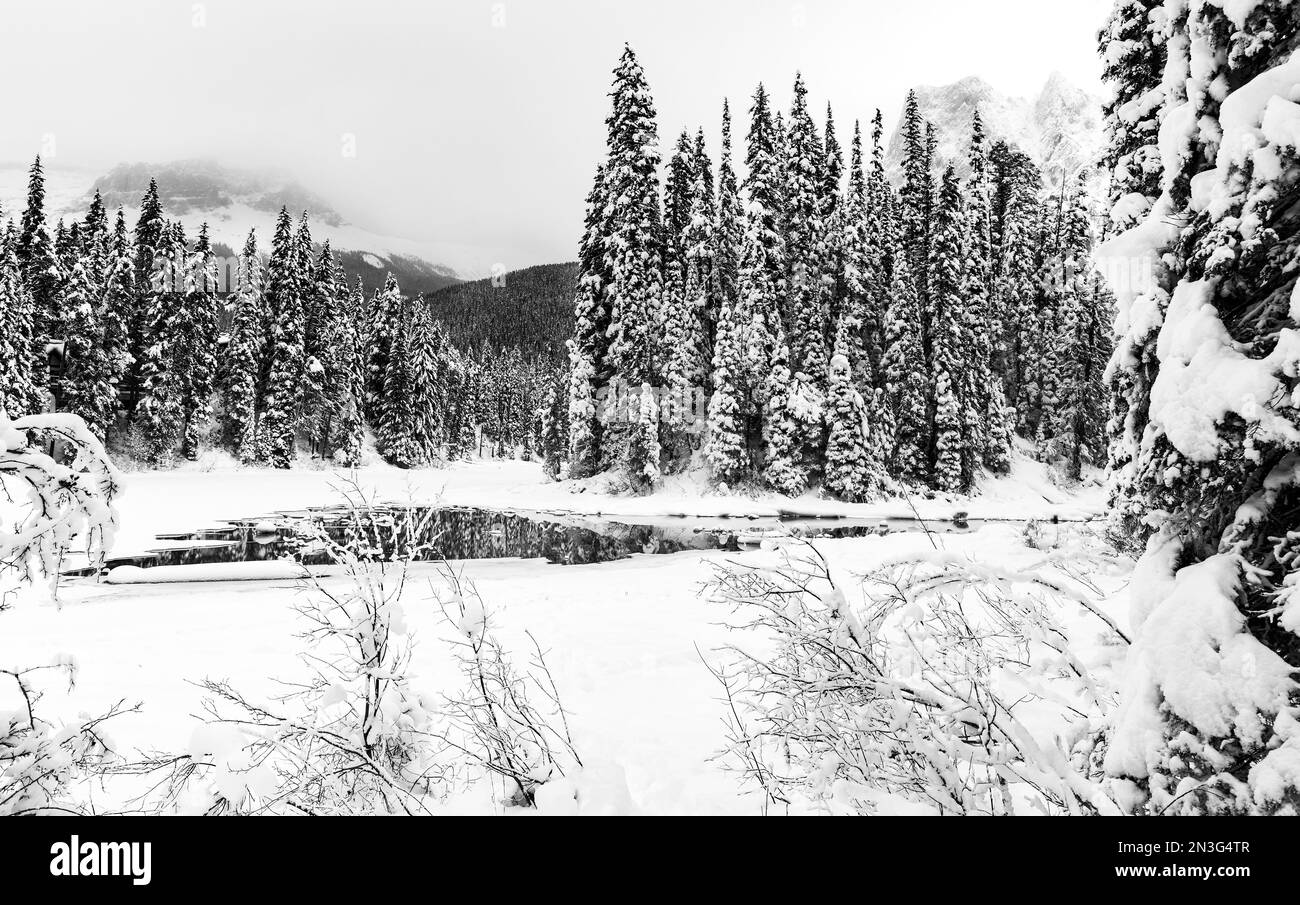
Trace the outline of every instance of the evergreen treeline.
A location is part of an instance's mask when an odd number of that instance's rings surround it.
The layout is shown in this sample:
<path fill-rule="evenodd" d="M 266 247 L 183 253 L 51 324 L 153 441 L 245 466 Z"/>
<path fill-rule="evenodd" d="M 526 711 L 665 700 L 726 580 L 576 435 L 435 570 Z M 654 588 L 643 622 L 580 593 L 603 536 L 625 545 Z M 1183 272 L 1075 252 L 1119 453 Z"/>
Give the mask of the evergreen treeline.
<path fill-rule="evenodd" d="M 1105 461 L 1103 371 L 1108 357 L 1112 301 L 1091 266 L 1092 228 L 1083 180 L 1049 191 L 1033 162 L 1018 149 L 987 141 L 977 112 L 971 124 L 968 178 L 935 160 L 936 134 L 909 95 L 903 124 L 906 151 L 901 186 L 885 179 L 879 110 L 865 136 L 855 122 L 845 151 L 830 107 L 816 119 L 798 75 L 788 116 L 778 112 L 761 84 L 751 100 L 741 183 L 733 163 L 731 110 L 723 103 L 722 146 L 712 160 L 701 131 L 680 133 L 665 164 L 660 155 L 655 108 L 642 68 L 626 47 L 614 75 L 606 154 L 592 183 L 580 251 L 567 394 L 567 437 L 552 431 L 543 438 L 550 472 L 581 476 L 617 467 L 643 490 L 668 473 L 702 460 L 722 485 L 758 482 L 790 495 L 819 484 L 844 500 L 876 496 L 894 481 L 967 491 L 983 470 L 1006 471 L 1016 433 L 1077 478 L 1086 464 Z"/>
<path fill-rule="evenodd" d="M 0 403 L 11 415 L 53 409 L 80 415 L 97 437 L 156 466 L 197 456 L 203 442 L 221 442 L 242 461 L 288 469 L 302 450 L 349 467 L 360 463 L 367 426 L 385 460 L 406 468 L 477 453 L 504 456 L 531 453 L 542 425 L 539 408 L 555 378 L 554 366 L 534 356 L 486 344 L 462 353 L 426 303 L 403 295 L 394 276 L 367 299 L 359 279 L 350 283 L 329 244 L 313 244 L 306 212 L 296 223 L 281 209 L 267 255 L 250 232 L 227 286 L 205 224 L 191 240 L 179 222 L 167 220 L 152 181 L 132 230 L 120 209 L 111 221 L 97 193 L 84 219 L 48 228 L 44 212 L 44 176 L 39 157 L 30 170 L 28 201 L 19 223 L 9 220 L 0 236 Z"/>

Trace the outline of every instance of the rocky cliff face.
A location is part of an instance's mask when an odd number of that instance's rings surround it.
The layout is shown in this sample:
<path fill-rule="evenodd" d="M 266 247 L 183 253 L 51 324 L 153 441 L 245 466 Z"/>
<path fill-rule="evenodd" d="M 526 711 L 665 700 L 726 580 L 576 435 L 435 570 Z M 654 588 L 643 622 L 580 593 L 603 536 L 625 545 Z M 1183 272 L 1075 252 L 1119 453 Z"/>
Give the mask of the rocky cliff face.
<path fill-rule="evenodd" d="M 973 111 L 979 110 L 991 142 L 1002 138 L 1030 155 L 1046 172 L 1073 171 L 1096 160 L 1103 141 L 1100 101 L 1069 83 L 1061 74 L 1053 74 L 1034 98 L 1007 97 L 974 75 L 945 86 L 923 86 L 915 88 L 922 115 L 936 126 L 938 141 L 938 169 L 952 162 L 964 176 Z M 894 129 L 887 148 L 887 163 L 892 173 L 897 174 L 902 161 L 903 141 L 900 122 Z"/>

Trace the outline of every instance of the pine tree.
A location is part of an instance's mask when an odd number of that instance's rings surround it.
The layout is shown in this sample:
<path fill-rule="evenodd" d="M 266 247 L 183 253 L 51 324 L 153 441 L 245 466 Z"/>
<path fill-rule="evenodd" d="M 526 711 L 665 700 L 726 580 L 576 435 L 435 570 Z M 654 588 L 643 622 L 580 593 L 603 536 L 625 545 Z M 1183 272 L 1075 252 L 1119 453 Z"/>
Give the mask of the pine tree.
<path fill-rule="evenodd" d="M 787 262 L 790 275 L 790 290 L 786 320 L 792 368 L 802 382 L 821 386 L 825 382 L 827 371 L 826 343 L 830 329 L 830 302 L 825 273 L 829 256 L 824 215 L 827 208 L 823 193 L 826 178 L 825 149 L 807 108 L 806 89 L 801 76 L 797 75 L 786 146 L 784 207 Z M 809 449 L 809 457 L 815 456 L 820 450 Z"/>
<path fill-rule="evenodd" d="M 663 231 L 663 254 L 662 269 L 665 291 L 669 295 L 682 292 L 685 279 L 687 251 L 685 235 L 691 221 L 692 196 L 695 190 L 695 156 L 694 145 L 687 131 L 683 130 L 678 137 L 676 145 L 669 160 L 664 188 Z"/>
<path fill-rule="evenodd" d="M 183 277 L 188 256 L 187 243 L 179 224 L 164 224 L 143 283 L 149 287 L 150 306 L 144 329 L 150 343 L 142 349 L 139 366 L 140 392 L 136 415 L 142 426 L 151 464 L 161 467 L 172 462 L 184 431 L 184 375 L 177 364 L 183 357 L 180 336 L 185 331 L 181 299 L 183 293 L 177 291 L 178 282 L 183 289 Z"/>
<path fill-rule="evenodd" d="M 567 393 L 568 379 L 563 370 L 558 370 L 549 382 L 541 413 L 542 418 L 540 442 L 544 472 L 550 480 L 559 480 L 566 456 L 568 431 L 567 422 L 568 407 L 565 401 Z M 449 458 L 454 456 L 449 451 Z"/>
<path fill-rule="evenodd" d="M 233 317 L 219 373 L 225 437 L 237 457 L 245 464 L 265 458 L 258 451 L 258 419 L 260 415 L 259 377 L 262 357 L 267 344 L 264 332 L 266 318 L 263 302 L 263 279 L 254 230 L 250 230 L 239 259 L 237 282 L 232 304 Z"/>
<path fill-rule="evenodd" d="M 669 316 L 664 328 L 668 366 L 667 397 L 660 413 L 665 425 L 665 436 L 660 439 L 674 468 L 684 467 L 694 449 L 699 448 L 701 432 L 704 426 L 700 421 L 701 409 L 707 391 L 709 370 L 707 323 L 709 316 L 713 261 L 713 223 L 712 194 L 703 169 L 696 167 L 690 194 L 691 201 L 681 242 L 684 256 L 685 278 L 675 304 L 664 306 Z"/>
<path fill-rule="evenodd" d="M 202 223 L 192 258 L 187 264 L 183 300 L 183 318 L 177 323 L 185 329 L 179 337 L 183 343 L 184 358 L 173 359 L 173 366 L 181 370 L 185 382 L 181 406 L 182 422 L 181 453 L 187 460 L 197 459 L 201 435 L 210 415 L 217 370 L 217 341 L 219 326 L 220 304 L 217 298 L 218 280 L 214 250 L 211 243 L 207 223 Z"/>
<path fill-rule="evenodd" d="M 409 432 L 411 464 L 426 465 L 440 460 L 444 436 L 444 422 L 448 390 L 446 361 L 448 354 L 448 343 L 440 324 L 433 319 L 426 306 L 421 306 L 412 312 L 408 347 L 411 402 L 413 417 Z"/>
<path fill-rule="evenodd" d="M 748 197 L 738 283 L 738 300 L 731 317 L 745 316 L 749 323 L 738 325 L 737 341 L 744 341 L 745 376 L 731 376 L 732 383 L 749 401 L 736 397 L 744 422 L 746 448 L 760 451 L 761 470 L 765 477 L 772 471 L 770 435 L 776 430 L 785 435 L 794 433 L 793 428 L 784 424 L 778 427 L 769 423 L 773 417 L 786 422 L 789 385 L 788 353 L 781 316 L 787 289 L 786 251 L 783 226 L 784 180 L 780 154 L 782 133 L 772 115 L 765 89 L 759 84 L 752 102 L 746 161 L 748 173 L 744 186 Z M 802 474 L 796 483 L 784 473 L 796 467 L 797 447 L 788 451 L 788 461 L 775 469 L 783 486 L 803 482 Z M 774 378 L 778 355 L 783 356 L 783 380 Z M 779 399 L 770 397 L 774 387 L 780 393 Z"/>
<path fill-rule="evenodd" d="M 893 280 L 890 288 L 886 322 L 886 344 L 882 365 L 884 385 L 895 422 L 895 442 L 890 458 L 890 474 L 920 484 L 930 477 L 927 458 L 928 438 L 926 400 L 928 391 L 927 366 L 921 348 L 921 310 L 906 254 L 895 254 Z"/>
<path fill-rule="evenodd" d="M 401 323 L 405 305 L 399 284 L 394 276 L 389 273 L 381 290 L 376 292 L 369 307 L 369 315 L 366 333 L 366 346 L 368 350 L 366 385 L 367 415 L 372 421 L 377 421 L 384 390 L 384 382 L 392 352 L 392 346 Z"/>
<path fill-rule="evenodd" d="M 864 170 L 860 129 L 855 122 L 850 161 L 848 184 L 843 201 L 837 206 L 831 220 L 831 234 L 835 267 L 834 293 L 838 341 L 847 344 L 844 353 L 854 368 L 854 385 L 864 394 L 870 395 L 872 376 L 878 366 L 882 352 L 880 347 L 881 319 L 878 309 L 880 291 L 880 263 L 875 257 L 875 244 L 868 230 L 873 227 L 868 184 Z"/>
<path fill-rule="evenodd" d="M 771 363 L 764 390 L 763 433 L 764 455 L 763 479 L 771 489 L 789 496 L 797 496 L 807 489 L 807 476 L 800 466 L 801 427 L 795 411 L 797 387 L 788 366 L 789 352 L 783 331 L 778 320 L 770 340 L 771 350 L 766 357 Z"/>
<path fill-rule="evenodd" d="M 598 169 L 587 199 L 585 226 L 580 246 L 573 335 L 567 344 L 569 360 L 568 419 L 568 459 L 570 463 L 570 476 L 576 478 L 590 476 L 600 469 L 602 427 L 597 401 L 598 387 L 608 379 L 605 372 L 609 324 L 609 304 L 607 292 L 609 277 L 605 251 L 609 215 L 604 165 Z"/>
<path fill-rule="evenodd" d="M 64 369 L 59 381 L 58 394 L 60 409 L 82 417 L 93 434 L 103 442 L 114 420 L 117 404 L 117 392 L 112 380 L 114 373 L 112 353 L 104 344 L 103 311 L 104 300 L 83 263 L 78 259 L 72 265 L 65 280 L 59 305 L 64 321 Z"/>
<path fill-rule="evenodd" d="M 132 362 L 127 378 L 129 389 L 127 404 L 128 413 L 133 416 L 144 391 L 146 350 L 153 340 L 150 333 L 155 311 L 164 288 L 151 282 L 161 271 L 158 266 L 166 254 L 164 247 L 166 223 L 164 219 L 156 181 L 152 179 L 141 202 L 141 212 L 134 231 L 135 271 L 135 287 L 138 293 L 137 301 L 131 310 L 128 322 L 129 346 Z"/>
<path fill-rule="evenodd" d="M 1167 58 L 1166 44 L 1159 28 L 1159 17 L 1165 16 L 1163 0 L 1115 0 L 1109 19 L 1098 35 L 1099 50 L 1104 62 L 1103 78 L 1111 85 L 1112 93 L 1103 103 L 1103 120 L 1108 140 L 1100 163 L 1111 175 L 1108 193 L 1110 205 L 1109 230 L 1121 231 L 1134 225 L 1148 210 L 1160 192 L 1160 154 L 1157 142 L 1163 97 L 1162 84 Z"/>
<path fill-rule="evenodd" d="M 901 251 L 908 259 L 908 269 L 915 283 L 918 300 L 924 309 L 928 303 L 929 214 L 932 208 L 932 181 L 927 133 L 928 125 L 922 117 L 915 91 L 908 94 L 904 112 L 903 129 L 904 142 L 903 181 L 899 194 L 900 242 Z M 924 351 L 929 354 L 928 323 L 923 320 Z"/>
<path fill-rule="evenodd" d="M 658 175 L 660 160 L 653 102 L 640 65 L 630 47 L 625 48 L 614 76 L 613 109 L 607 121 L 609 155 L 606 171 L 609 197 L 619 201 L 611 205 L 608 244 L 610 316 L 608 356 L 611 372 L 635 389 L 655 382 L 662 376 L 663 364 L 658 334 L 663 290 L 662 257 L 662 223 L 660 213 Z M 636 487 L 643 490 L 658 475 L 659 463 L 638 458 L 658 449 L 658 439 L 647 436 L 658 427 L 646 422 L 645 392 L 642 388 L 639 420 L 631 426 L 636 442 L 623 441 L 620 463 Z"/>
<path fill-rule="evenodd" d="M 965 488 L 973 485 L 977 471 L 983 466 L 1002 467 L 1009 461 L 1009 448 L 990 443 L 990 437 L 1007 438 L 1010 431 L 1000 423 L 1004 416 L 1005 400 L 993 394 L 997 386 L 992 368 L 1002 327 L 994 318 L 994 304 L 992 224 L 987 148 L 981 119 L 977 110 L 973 116 L 970 150 L 970 174 L 964 186 L 964 206 L 966 218 L 962 288 L 963 336 L 966 347 L 958 394 L 962 409 L 962 481 Z"/>
<path fill-rule="evenodd" d="M 971 286 L 964 270 L 967 262 L 964 241 L 970 227 L 955 169 L 950 165 L 944 173 L 939 194 L 928 268 L 930 275 L 929 321 L 932 326 L 928 409 L 931 413 L 928 458 L 931 465 L 932 483 L 939 490 L 954 491 L 970 487 L 968 444 L 961 394 L 964 388 L 963 376 L 968 368 L 976 367 L 968 326 L 965 293 Z"/>
<path fill-rule="evenodd" d="M 265 302 L 270 322 L 269 343 L 269 371 L 262 428 L 265 437 L 267 462 L 277 468 L 289 468 L 295 456 L 295 436 L 302 396 L 303 358 L 303 335 L 305 319 L 299 236 L 295 236 L 287 209 L 282 208 L 278 220 L 268 267 Z"/>
<path fill-rule="evenodd" d="M 722 147 L 718 166 L 717 197 L 715 224 L 712 234 L 714 243 L 712 277 L 714 284 L 710 293 L 713 309 L 708 313 L 708 348 L 711 359 L 724 308 L 728 304 L 734 305 L 738 297 L 739 264 L 744 235 L 744 214 L 731 157 L 731 120 L 728 102 L 724 101 L 722 120 Z"/>
<path fill-rule="evenodd" d="M 56 339 L 61 330 L 58 314 L 58 298 L 62 278 L 53 240 L 47 228 L 44 208 L 45 200 L 45 181 L 41 159 L 37 155 L 29 171 L 27 202 L 21 220 L 21 231 L 15 251 L 27 289 L 33 300 L 35 320 L 34 327 L 38 340 Z"/>
<path fill-rule="evenodd" d="M 829 425 L 824 487 L 839 498 L 849 502 L 862 502 L 878 495 L 885 482 L 883 451 L 873 440 L 871 427 L 868 421 L 868 406 L 856 385 L 846 346 L 841 342 L 831 360 L 827 412 Z"/>
<path fill-rule="evenodd" d="M 0 407 L 11 419 L 41 411 L 44 402 L 42 389 L 43 355 L 37 341 L 35 304 L 24 280 L 17 253 L 17 235 L 11 222 L 0 248 Z"/>
<path fill-rule="evenodd" d="M 333 422 L 333 434 L 330 444 L 335 462 L 344 467 L 356 467 L 361 465 L 364 439 L 364 415 L 366 365 L 360 319 L 365 306 L 365 295 L 359 276 L 349 294 L 345 312 L 337 319 L 332 352 L 334 358 L 336 378 L 335 416 Z"/>
<path fill-rule="evenodd" d="M 383 390 L 378 399 L 378 415 L 376 431 L 379 450 L 388 462 L 398 467 L 409 468 L 423 463 L 423 456 L 415 436 L 416 413 L 411 350 L 410 303 L 403 303 L 401 317 L 393 334 L 384 377 Z"/>
<path fill-rule="evenodd" d="M 731 138 L 729 105 L 724 101 L 722 128 L 722 145 L 719 162 L 719 195 L 716 227 L 713 236 L 715 242 L 714 271 L 719 310 L 714 335 L 711 369 L 712 394 L 709 399 L 706 455 L 714 479 L 727 486 L 734 486 L 750 476 L 752 468 L 748 446 L 749 424 L 755 419 L 749 389 L 748 335 L 753 317 L 739 294 L 740 253 L 743 240 L 742 211 L 731 161 Z"/>

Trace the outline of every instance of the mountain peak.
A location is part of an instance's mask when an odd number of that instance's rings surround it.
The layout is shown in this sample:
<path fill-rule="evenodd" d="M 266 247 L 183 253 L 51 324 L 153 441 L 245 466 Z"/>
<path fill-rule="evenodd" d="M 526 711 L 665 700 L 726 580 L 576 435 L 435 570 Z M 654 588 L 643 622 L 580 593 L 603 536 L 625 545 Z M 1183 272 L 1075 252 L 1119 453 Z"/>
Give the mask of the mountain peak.
<path fill-rule="evenodd" d="M 952 163 L 962 176 L 966 171 L 972 114 L 978 109 L 990 141 L 1004 140 L 1026 152 L 1041 167 L 1055 166 L 1073 169 L 1096 158 L 1102 142 L 1100 102 L 1072 84 L 1062 72 L 1051 72 L 1038 95 L 1030 99 L 1003 95 L 978 75 L 967 76 L 947 85 L 914 88 L 922 116 L 935 125 L 938 138 L 936 170 Z M 886 161 L 892 175 L 900 173 L 903 151 L 901 120 L 888 143 Z"/>

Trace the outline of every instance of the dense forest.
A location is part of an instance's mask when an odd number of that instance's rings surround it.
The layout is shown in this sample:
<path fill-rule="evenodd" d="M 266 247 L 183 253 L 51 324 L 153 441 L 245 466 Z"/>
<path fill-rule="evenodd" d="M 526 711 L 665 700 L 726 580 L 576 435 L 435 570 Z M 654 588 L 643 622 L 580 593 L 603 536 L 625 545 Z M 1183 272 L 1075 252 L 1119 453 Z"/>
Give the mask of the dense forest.
<path fill-rule="evenodd" d="M 937 136 L 910 95 L 905 110 L 902 185 L 885 178 L 880 111 L 866 129 L 854 122 L 846 153 L 830 106 L 819 128 L 798 75 L 789 113 L 777 111 L 762 84 L 751 97 L 742 183 L 733 165 L 731 109 L 723 102 L 722 146 L 711 159 L 702 130 L 680 133 L 664 166 L 651 93 L 636 55 L 626 47 L 614 75 L 606 154 L 593 182 L 579 260 L 565 444 L 548 445 L 545 453 L 575 476 L 619 468 L 639 490 L 651 488 L 663 474 L 705 462 L 717 482 L 731 487 L 758 483 L 790 495 L 818 485 L 846 500 L 868 499 L 902 484 L 968 491 L 984 471 L 1007 471 L 1017 434 L 1076 480 L 1087 466 L 1104 464 L 1106 410 L 1102 376 L 1110 351 L 1111 297 L 1091 263 L 1095 227 L 1085 171 L 1051 185 L 1021 149 L 987 141 L 977 110 L 971 118 L 965 179 L 952 162 L 935 160 Z"/>
<path fill-rule="evenodd" d="M 288 468 L 303 454 L 350 466 L 360 464 L 369 432 L 380 455 L 393 464 L 410 468 L 476 453 L 529 455 L 536 438 L 538 401 L 555 379 L 552 366 L 514 350 L 485 344 L 459 350 L 426 303 L 403 294 L 393 274 L 369 294 L 359 276 L 351 279 L 328 243 L 314 244 L 306 212 L 295 222 L 282 207 L 267 255 L 252 232 L 237 258 L 219 256 L 204 225 L 193 239 L 163 211 L 156 182 L 149 183 L 135 227 L 129 227 L 121 208 L 111 219 L 98 192 L 82 219 L 49 228 L 45 215 L 44 173 L 39 157 L 31 167 L 27 203 L 17 223 L 9 219 L 0 240 L 0 406 L 13 415 L 52 410 L 77 414 L 120 457 L 157 467 L 197 456 L 203 446 L 224 446 L 242 462 Z"/>
<path fill-rule="evenodd" d="M 565 344 L 571 330 L 572 296 L 577 274 L 576 262 L 533 266 L 485 279 L 465 282 L 427 294 L 425 300 L 434 314 L 445 326 L 452 341 L 462 348 L 477 348 L 485 344 L 491 348 L 517 347 L 524 355 L 558 359 L 563 357 Z"/>

